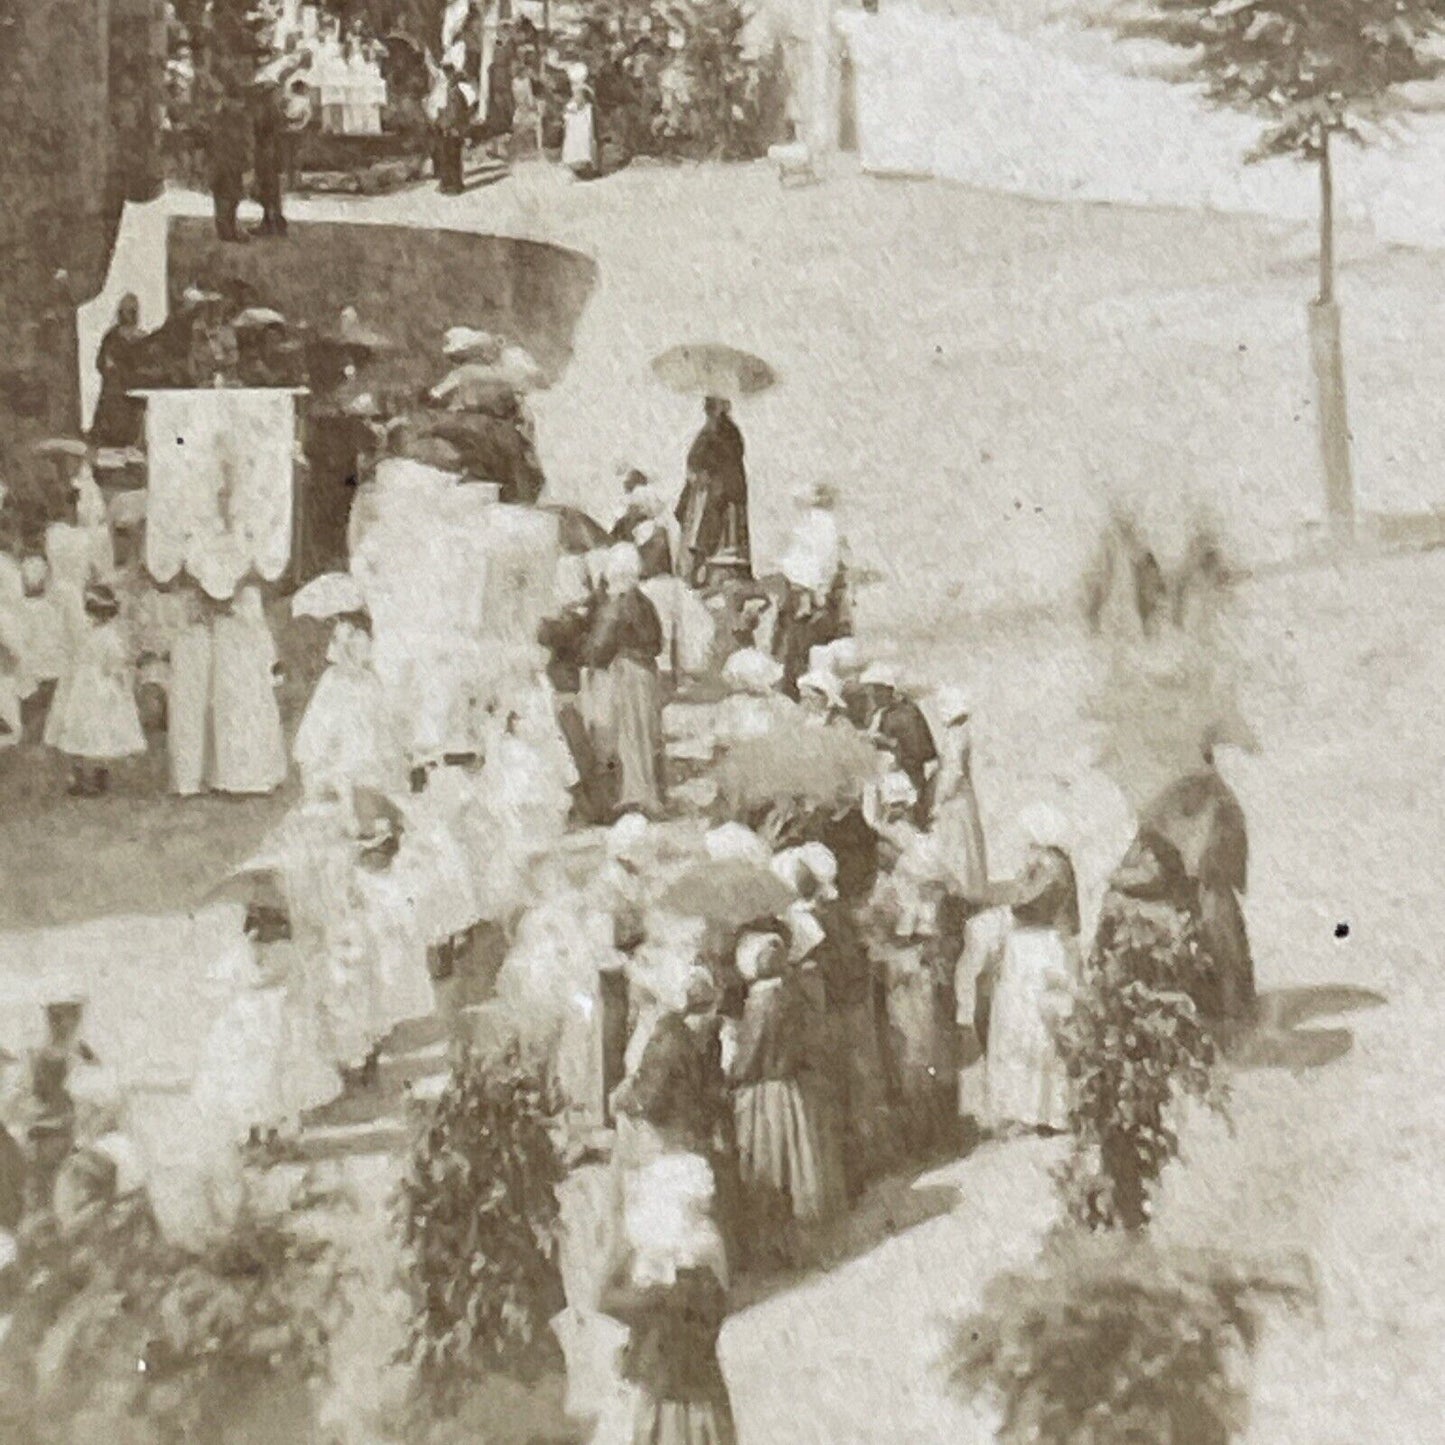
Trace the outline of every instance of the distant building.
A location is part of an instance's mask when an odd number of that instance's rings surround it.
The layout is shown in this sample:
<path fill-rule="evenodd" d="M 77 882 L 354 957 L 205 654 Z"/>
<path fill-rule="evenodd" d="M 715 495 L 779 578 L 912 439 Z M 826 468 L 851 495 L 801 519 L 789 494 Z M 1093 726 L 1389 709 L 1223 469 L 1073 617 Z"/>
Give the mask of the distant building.
<path fill-rule="evenodd" d="M 166 31 L 164 0 L 0 0 L 0 365 L 0 458 L 39 426 L 74 430 L 79 424 L 73 305 L 95 294 L 104 279 L 123 203 L 154 197 L 162 183 L 160 143 Z M 62 271 L 68 275 L 69 307 L 54 279 Z"/>

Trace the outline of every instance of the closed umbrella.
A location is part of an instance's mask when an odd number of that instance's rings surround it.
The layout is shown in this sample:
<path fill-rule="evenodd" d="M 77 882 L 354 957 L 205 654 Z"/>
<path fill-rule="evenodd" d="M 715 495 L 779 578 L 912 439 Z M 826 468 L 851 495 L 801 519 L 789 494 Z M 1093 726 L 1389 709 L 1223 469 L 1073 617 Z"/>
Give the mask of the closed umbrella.
<path fill-rule="evenodd" d="M 67 458 L 84 461 L 89 455 L 90 451 L 89 445 L 83 440 L 66 437 L 53 437 L 36 443 L 33 449 L 36 455 L 58 458 Z"/>
<path fill-rule="evenodd" d="M 271 327 L 284 327 L 288 324 L 286 318 L 274 309 L 263 307 L 248 307 L 240 312 L 231 324 L 235 330 L 265 329 Z"/>
<path fill-rule="evenodd" d="M 655 375 L 672 390 L 689 396 L 713 396 L 736 399 L 757 394 L 770 389 L 779 380 L 772 368 L 760 358 L 732 347 L 715 343 L 688 343 L 673 348 L 654 359 L 652 366 Z"/>

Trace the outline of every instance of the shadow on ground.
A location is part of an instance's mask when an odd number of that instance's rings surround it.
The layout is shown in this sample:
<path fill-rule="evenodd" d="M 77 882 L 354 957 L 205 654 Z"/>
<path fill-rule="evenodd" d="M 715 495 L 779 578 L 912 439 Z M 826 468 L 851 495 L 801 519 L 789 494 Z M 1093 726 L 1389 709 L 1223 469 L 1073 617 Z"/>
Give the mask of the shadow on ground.
<path fill-rule="evenodd" d="M 812 1241 L 807 1251 L 807 1262 L 791 1269 L 746 1275 L 737 1281 L 732 1294 L 732 1312 L 742 1311 L 801 1285 L 867 1253 L 889 1239 L 949 1212 L 958 1200 L 956 1186 L 920 1183 L 941 1161 L 933 1161 L 914 1172 L 886 1178 L 871 1187 L 861 1200 L 823 1235 Z"/>
<path fill-rule="evenodd" d="M 1388 1000 L 1377 992 L 1349 985 L 1321 985 L 1280 990 L 1262 994 L 1259 1001 L 1259 1024 L 1232 1045 L 1229 1058 L 1236 1069 L 1243 1071 L 1274 1069 L 1304 1070 L 1324 1066 L 1345 1056 L 1353 1046 L 1354 1036 L 1350 1028 L 1306 1028 L 1312 1021 L 1384 1006 Z"/>

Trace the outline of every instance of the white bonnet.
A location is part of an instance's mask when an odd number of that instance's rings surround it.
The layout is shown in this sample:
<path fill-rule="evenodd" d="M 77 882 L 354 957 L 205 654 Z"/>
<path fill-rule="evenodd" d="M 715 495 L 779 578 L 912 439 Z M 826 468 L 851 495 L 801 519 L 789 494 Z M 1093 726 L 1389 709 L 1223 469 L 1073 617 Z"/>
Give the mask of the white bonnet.
<path fill-rule="evenodd" d="M 771 692 L 783 678 L 784 667 L 766 653 L 756 648 L 744 648 L 732 655 L 724 666 L 723 679 L 729 687 L 757 695 L 765 695 Z"/>
<path fill-rule="evenodd" d="M 648 820 L 641 813 L 629 812 L 622 817 L 609 829 L 606 841 L 606 850 L 609 857 L 622 860 L 632 857 L 647 839 L 649 828 Z"/>
<path fill-rule="evenodd" d="M 838 875 L 838 862 L 833 852 L 822 843 L 810 842 L 801 846 L 798 851 L 801 858 L 809 871 L 827 893 L 832 893 L 836 886 Z"/>
<path fill-rule="evenodd" d="M 635 585 L 641 578 L 642 567 L 640 553 L 635 545 L 623 542 L 615 545 L 607 551 L 605 578 L 610 586 L 624 586 Z"/>
<path fill-rule="evenodd" d="M 917 800 L 917 792 L 907 774 L 895 771 L 885 775 L 879 785 L 880 800 L 886 808 L 910 808 Z"/>

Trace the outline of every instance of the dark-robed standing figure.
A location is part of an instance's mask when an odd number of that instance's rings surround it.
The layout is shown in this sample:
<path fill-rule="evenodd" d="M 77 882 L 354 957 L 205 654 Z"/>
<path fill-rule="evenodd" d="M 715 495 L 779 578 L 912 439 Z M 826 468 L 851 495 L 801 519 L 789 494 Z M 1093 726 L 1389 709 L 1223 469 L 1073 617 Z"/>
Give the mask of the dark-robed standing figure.
<path fill-rule="evenodd" d="M 252 96 L 253 122 L 253 152 L 257 199 L 262 207 L 263 217 L 256 234 L 268 237 L 284 237 L 287 232 L 287 223 L 283 211 L 285 180 L 290 168 L 290 133 L 288 129 L 284 91 L 280 83 L 267 81 L 257 85 Z"/>
<path fill-rule="evenodd" d="M 139 372 L 145 335 L 139 324 L 139 303 L 135 294 L 125 294 L 119 303 L 114 324 L 104 335 L 98 351 L 96 365 L 101 378 L 101 389 L 92 425 L 92 438 L 96 445 L 106 447 L 130 447 L 140 440 L 144 417 L 144 403 L 127 393 L 140 384 Z"/>
<path fill-rule="evenodd" d="M 1210 963 L 1210 976 L 1196 1001 L 1202 1014 L 1211 1021 L 1237 1024 L 1249 1021 L 1255 1013 L 1257 998 L 1253 957 L 1241 900 L 1247 888 L 1248 852 L 1246 821 L 1240 800 L 1220 775 L 1215 764 L 1216 735 L 1212 730 L 1203 743 L 1203 766 L 1169 786 L 1144 811 L 1140 825 L 1174 843 L 1193 882 L 1197 885 L 1201 943 Z"/>
<path fill-rule="evenodd" d="M 247 238 L 238 226 L 237 213 L 244 194 L 248 154 L 250 118 L 245 100 L 237 95 L 222 93 L 215 97 L 210 112 L 208 152 L 216 234 L 222 241 L 242 242 Z"/>
<path fill-rule="evenodd" d="M 684 579 L 694 586 L 704 582 L 709 564 L 725 552 L 732 555 L 741 574 L 751 576 L 751 551 L 743 435 L 732 418 L 730 402 L 716 396 L 705 400 L 705 423 L 691 446 L 687 460 L 687 478 L 676 514 L 681 529 Z"/>
<path fill-rule="evenodd" d="M 445 69 L 446 79 L 446 98 L 438 123 L 436 170 L 440 193 L 448 195 L 461 195 L 464 189 L 464 159 L 465 141 L 471 118 L 471 109 L 462 85 L 462 77 L 454 67 L 448 65 Z"/>

